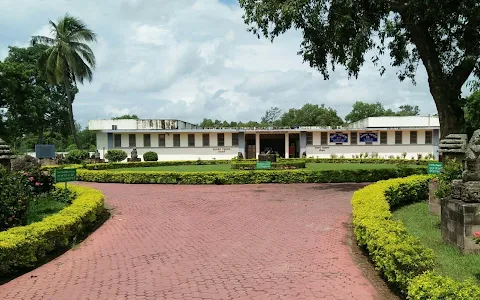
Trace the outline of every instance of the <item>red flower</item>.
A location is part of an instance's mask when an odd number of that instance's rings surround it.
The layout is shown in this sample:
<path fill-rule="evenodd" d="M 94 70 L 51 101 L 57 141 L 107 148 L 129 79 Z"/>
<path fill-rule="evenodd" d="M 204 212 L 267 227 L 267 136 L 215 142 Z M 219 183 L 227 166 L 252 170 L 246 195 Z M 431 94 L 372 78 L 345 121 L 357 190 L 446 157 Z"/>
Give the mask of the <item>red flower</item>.
<path fill-rule="evenodd" d="M 35 185 L 36 186 L 40 186 L 42 184 L 40 182 L 36 182 Z"/>
<path fill-rule="evenodd" d="M 476 239 L 480 239 L 480 232 L 478 231 L 476 232 L 474 232 L 474 238 Z"/>
<path fill-rule="evenodd" d="M 34 181 L 34 177 L 29 177 L 29 181 L 32 182 Z"/>

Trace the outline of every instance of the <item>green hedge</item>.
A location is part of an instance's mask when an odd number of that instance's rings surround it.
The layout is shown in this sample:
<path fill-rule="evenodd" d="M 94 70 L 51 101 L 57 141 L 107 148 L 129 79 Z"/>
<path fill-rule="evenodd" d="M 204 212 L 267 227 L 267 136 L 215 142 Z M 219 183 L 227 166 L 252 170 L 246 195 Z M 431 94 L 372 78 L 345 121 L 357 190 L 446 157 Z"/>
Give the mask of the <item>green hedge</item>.
<path fill-rule="evenodd" d="M 378 164 L 395 164 L 418 165 L 427 165 L 432 162 L 437 162 L 434 160 L 422 160 L 400 159 L 395 159 L 373 158 L 291 158 L 287 159 L 283 158 L 280 158 L 279 161 L 283 161 L 287 160 L 290 161 L 301 160 L 307 163 L 355 163 Z"/>
<path fill-rule="evenodd" d="M 103 194 L 99 191 L 91 188 L 75 186 L 70 186 L 77 196 L 70 206 L 65 208 L 56 214 L 46 217 L 42 221 L 30 224 L 30 225 L 12 228 L 6 231 L 0 232 L 0 277 L 7 276 L 25 269 L 33 267 L 46 257 L 48 253 L 67 246 L 75 239 L 82 234 L 96 221 L 103 211 Z"/>
<path fill-rule="evenodd" d="M 392 220 L 391 207 L 397 207 L 428 199 L 428 183 L 432 176 L 426 175 L 417 175 L 410 177 L 377 182 L 355 192 L 352 199 L 354 232 L 359 245 L 367 251 L 376 267 L 391 285 L 397 288 L 411 299 L 480 299 L 480 287 L 467 283 L 458 283 L 452 284 L 453 280 L 433 273 L 434 267 L 434 255 L 433 250 L 427 248 L 416 238 L 409 234 L 402 222 Z M 437 297 L 440 295 L 456 295 L 457 298 Z"/>
<path fill-rule="evenodd" d="M 271 163 L 271 169 L 275 169 L 279 170 L 286 169 L 301 169 L 306 167 L 306 165 L 305 161 L 280 161 L 282 162 L 277 162 Z M 244 162 L 232 162 L 231 164 L 231 168 L 233 169 L 250 170 L 255 170 L 256 168 L 256 162 L 254 161 L 248 161 Z"/>
<path fill-rule="evenodd" d="M 424 174 L 427 170 L 423 168 L 390 168 L 392 169 L 362 170 L 323 170 L 319 171 L 303 170 L 266 170 L 246 171 L 224 172 L 159 172 L 119 171 L 110 171 L 106 170 L 98 171 L 81 169 L 77 170 L 77 178 L 82 181 L 95 182 L 118 183 L 157 183 L 180 184 L 246 184 L 269 183 L 319 183 L 360 182 L 373 182 L 386 179 L 408 176 L 414 174 Z"/>
<path fill-rule="evenodd" d="M 149 167 L 168 166 L 191 165 L 209 165 L 226 164 L 230 164 L 232 160 L 198 160 L 196 161 L 146 161 L 142 162 L 120 163 L 110 163 L 88 164 L 85 167 L 85 169 L 92 170 L 98 170 L 117 169 L 126 168 Z"/>

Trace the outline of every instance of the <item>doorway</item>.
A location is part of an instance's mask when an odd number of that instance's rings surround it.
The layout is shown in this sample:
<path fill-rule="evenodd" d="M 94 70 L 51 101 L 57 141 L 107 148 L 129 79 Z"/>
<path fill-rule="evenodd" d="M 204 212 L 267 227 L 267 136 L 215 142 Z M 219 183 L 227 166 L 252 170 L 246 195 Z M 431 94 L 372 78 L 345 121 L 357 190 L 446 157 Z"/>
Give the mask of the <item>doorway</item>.
<path fill-rule="evenodd" d="M 275 153 L 279 153 L 277 154 L 281 157 L 285 157 L 285 134 L 261 134 L 260 137 L 260 151 L 261 153 L 265 153 L 269 151 Z"/>
<path fill-rule="evenodd" d="M 256 157 L 256 135 L 254 134 L 246 134 L 245 137 L 245 158 L 248 159 L 255 159 Z"/>

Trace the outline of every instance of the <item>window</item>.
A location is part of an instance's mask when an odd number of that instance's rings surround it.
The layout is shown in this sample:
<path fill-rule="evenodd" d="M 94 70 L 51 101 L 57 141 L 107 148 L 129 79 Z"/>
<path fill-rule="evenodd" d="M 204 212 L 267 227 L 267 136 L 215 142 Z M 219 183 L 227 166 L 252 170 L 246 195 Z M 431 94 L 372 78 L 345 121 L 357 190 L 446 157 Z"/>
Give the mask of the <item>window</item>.
<path fill-rule="evenodd" d="M 380 134 L 380 144 L 387 144 L 387 136 L 388 136 L 386 131 L 381 131 Z"/>
<path fill-rule="evenodd" d="M 402 135 L 403 135 L 402 131 L 396 131 L 395 134 L 395 144 L 402 144 L 403 141 L 401 140 L 403 140 Z"/>
<path fill-rule="evenodd" d="M 166 145 L 165 138 L 165 134 L 159 134 L 158 137 L 159 142 L 158 145 L 160 147 L 165 147 Z"/>
<path fill-rule="evenodd" d="M 208 134 L 203 134 L 202 137 L 203 143 L 202 143 L 204 147 L 209 147 L 210 145 L 210 134 L 206 133 Z"/>
<path fill-rule="evenodd" d="M 143 139 L 144 137 L 144 147 L 151 147 L 151 135 L 149 134 L 144 134 Z"/>
<path fill-rule="evenodd" d="M 180 134 L 173 134 L 173 146 L 176 147 L 180 147 Z"/>
<path fill-rule="evenodd" d="M 426 131 L 425 134 L 425 144 L 432 144 L 432 140 L 433 132 L 431 131 Z"/>
<path fill-rule="evenodd" d="M 321 132 L 321 144 L 324 145 L 328 144 L 328 136 L 327 132 Z"/>
<path fill-rule="evenodd" d="M 410 131 L 410 144 L 417 144 L 417 131 Z"/>
<path fill-rule="evenodd" d="M 112 125 L 112 130 L 117 130 L 117 125 Z"/>
<path fill-rule="evenodd" d="M 307 132 L 306 135 L 306 144 L 309 145 L 313 145 L 313 132 Z"/>
<path fill-rule="evenodd" d="M 357 140 L 358 134 L 357 132 L 351 132 L 351 143 L 352 145 L 356 145 L 357 144 Z"/>
<path fill-rule="evenodd" d="M 233 133 L 232 136 L 232 146 L 238 146 L 239 144 L 239 134 L 237 133 Z"/>
<path fill-rule="evenodd" d="M 136 147 L 136 135 L 134 134 L 129 134 L 129 147 L 131 148 Z"/>
<path fill-rule="evenodd" d="M 217 145 L 220 146 L 224 146 L 224 133 L 218 133 L 217 136 Z"/>
<path fill-rule="evenodd" d="M 195 147 L 195 134 L 188 134 L 188 147 Z"/>
<path fill-rule="evenodd" d="M 121 146 L 121 135 L 119 134 L 114 134 L 114 147 L 116 148 L 120 148 Z"/>

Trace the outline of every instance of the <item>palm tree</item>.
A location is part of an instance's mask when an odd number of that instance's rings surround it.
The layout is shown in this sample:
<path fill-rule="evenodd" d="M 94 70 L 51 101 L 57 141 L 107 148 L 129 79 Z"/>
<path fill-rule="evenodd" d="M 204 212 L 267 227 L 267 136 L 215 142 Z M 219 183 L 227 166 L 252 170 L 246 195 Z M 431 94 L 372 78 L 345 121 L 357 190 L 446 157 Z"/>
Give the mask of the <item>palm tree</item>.
<path fill-rule="evenodd" d="M 31 45 L 42 44 L 48 46 L 47 50 L 39 58 L 39 67 L 49 83 L 60 86 L 64 89 L 70 118 L 70 124 L 75 143 L 79 149 L 80 147 L 73 115 L 73 108 L 72 106 L 77 88 L 77 82 L 83 84 L 84 80 L 92 81 L 93 75 L 92 71 L 95 67 L 96 62 L 94 53 L 87 43 L 96 41 L 96 34 L 88 28 L 84 22 L 67 14 L 56 23 L 49 21 L 52 37 L 40 36 L 33 36 L 31 40 Z"/>

